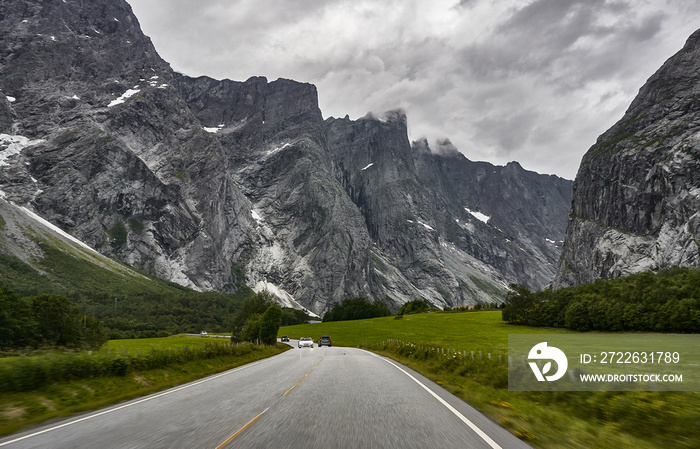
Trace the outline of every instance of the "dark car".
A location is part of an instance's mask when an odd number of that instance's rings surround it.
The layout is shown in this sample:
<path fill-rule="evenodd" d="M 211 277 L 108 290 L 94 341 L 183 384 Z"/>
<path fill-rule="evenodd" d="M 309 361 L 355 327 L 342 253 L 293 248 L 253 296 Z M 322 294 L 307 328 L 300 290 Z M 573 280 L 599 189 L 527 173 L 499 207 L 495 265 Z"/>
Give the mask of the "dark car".
<path fill-rule="evenodd" d="M 289 342 L 290 340 L 288 336 L 285 335 L 281 337 L 281 342 Z"/>
<path fill-rule="evenodd" d="M 318 346 L 320 347 L 325 345 L 326 346 L 330 347 L 332 346 L 332 342 L 330 337 L 328 336 L 321 336 L 318 342 Z"/>

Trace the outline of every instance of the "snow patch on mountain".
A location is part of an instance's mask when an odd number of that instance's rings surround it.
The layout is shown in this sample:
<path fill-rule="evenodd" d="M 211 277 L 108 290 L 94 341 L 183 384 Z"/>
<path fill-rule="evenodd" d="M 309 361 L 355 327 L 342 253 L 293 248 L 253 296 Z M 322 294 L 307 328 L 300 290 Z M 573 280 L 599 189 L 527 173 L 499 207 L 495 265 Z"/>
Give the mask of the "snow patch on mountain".
<path fill-rule="evenodd" d="M 139 92 L 140 92 L 140 89 L 127 89 L 127 91 L 123 93 L 120 97 L 114 100 L 108 104 L 108 107 L 113 107 L 117 105 L 125 103 L 127 99 L 128 99 Z"/>
<path fill-rule="evenodd" d="M 33 140 L 20 135 L 16 135 L 0 134 L 0 166 L 4 166 L 8 165 L 7 159 L 20 153 L 26 147 L 38 144 L 44 142 L 41 139 Z"/>
<path fill-rule="evenodd" d="M 486 224 L 490 219 L 491 217 L 482 213 L 477 211 L 473 211 L 466 207 L 464 209 L 470 214 L 480 221 L 481 221 Z"/>
<path fill-rule="evenodd" d="M 283 289 L 272 283 L 265 281 L 258 281 L 253 289 L 257 294 L 265 290 L 276 296 L 281 307 L 292 308 L 305 311 L 305 312 L 314 317 L 319 317 L 318 315 L 304 307 L 296 301 L 292 295 Z"/>

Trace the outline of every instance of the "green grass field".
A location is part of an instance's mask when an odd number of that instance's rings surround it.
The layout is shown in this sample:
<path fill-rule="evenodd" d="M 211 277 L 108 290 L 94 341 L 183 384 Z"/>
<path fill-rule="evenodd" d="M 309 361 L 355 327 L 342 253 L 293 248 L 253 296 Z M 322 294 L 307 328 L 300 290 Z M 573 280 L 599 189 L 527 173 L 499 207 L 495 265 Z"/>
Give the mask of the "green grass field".
<path fill-rule="evenodd" d="M 392 316 L 365 320 L 332 322 L 281 327 L 278 335 L 288 335 L 291 339 L 303 336 L 313 337 L 316 342 L 321 335 L 331 335 L 333 344 L 341 346 L 367 346 L 379 343 L 389 339 L 398 340 L 458 350 L 477 350 L 507 353 L 508 334 L 559 333 L 571 333 L 566 329 L 537 328 L 510 325 L 502 321 L 500 311 L 482 311 L 458 313 L 429 313 L 406 315 L 401 319 L 396 319 Z"/>

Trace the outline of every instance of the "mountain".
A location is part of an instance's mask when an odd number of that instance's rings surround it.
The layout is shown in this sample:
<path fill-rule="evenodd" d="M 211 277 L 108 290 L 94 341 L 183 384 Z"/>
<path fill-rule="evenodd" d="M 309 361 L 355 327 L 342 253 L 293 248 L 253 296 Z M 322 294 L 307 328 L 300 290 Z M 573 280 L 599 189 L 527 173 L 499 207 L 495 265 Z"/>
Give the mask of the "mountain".
<path fill-rule="evenodd" d="M 270 289 L 284 304 L 307 308 L 320 314 L 344 298 L 359 296 L 389 301 L 392 308 L 412 299 L 424 298 L 441 307 L 502 300 L 509 282 L 540 288 L 551 281 L 560 252 L 571 195 L 571 181 L 526 171 L 515 162 L 503 167 L 468 160 L 445 140 L 433 152 L 425 141 L 409 142 L 405 115 L 400 111 L 353 120 L 322 117 L 315 86 L 290 80 L 253 77 L 244 82 L 187 76 L 173 71 L 142 33 L 129 5 L 122 0 L 73 0 L 65 2 L 0 2 L 0 187 L 6 200 L 30 210 L 101 253 L 156 276 L 194 289 L 233 292 L 243 283 L 256 290 Z"/>
<path fill-rule="evenodd" d="M 566 220 L 572 183 L 555 176 L 546 176 L 526 171 L 515 162 L 502 167 L 483 162 L 472 162 L 451 146 L 448 141 L 442 142 L 439 151 L 432 151 L 425 140 L 409 143 L 407 135 L 406 116 L 400 111 L 389 111 L 382 119 L 369 115 L 356 121 L 332 118 L 327 120 L 330 150 L 335 164 L 336 177 L 361 213 L 373 244 L 374 282 L 378 285 L 392 285 L 387 296 L 409 300 L 416 295 L 414 288 L 435 303 L 441 295 L 447 305 L 471 304 L 474 300 L 485 302 L 504 296 L 506 283 L 517 282 L 540 288 L 546 285 L 553 277 L 563 235 L 561 224 Z M 390 282 L 396 271 L 402 274 L 403 284 Z"/>
<path fill-rule="evenodd" d="M 608 279 L 639 272 L 677 266 L 693 267 L 700 264 L 698 240 L 700 236 L 700 106 L 697 99 L 700 88 L 700 30 L 688 39 L 683 49 L 667 61 L 643 86 L 621 120 L 599 138 L 584 157 L 575 181 L 571 212 L 562 256 L 554 284 L 558 287 L 591 282 L 596 279 Z"/>

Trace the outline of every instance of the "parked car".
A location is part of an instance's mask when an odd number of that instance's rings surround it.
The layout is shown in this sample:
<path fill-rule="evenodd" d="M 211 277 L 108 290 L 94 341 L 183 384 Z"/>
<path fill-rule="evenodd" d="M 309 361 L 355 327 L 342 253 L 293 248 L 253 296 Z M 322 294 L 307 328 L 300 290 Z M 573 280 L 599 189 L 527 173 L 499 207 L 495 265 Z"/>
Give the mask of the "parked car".
<path fill-rule="evenodd" d="M 314 343 L 312 338 L 310 337 L 302 337 L 299 339 L 298 346 L 299 348 L 306 347 L 314 348 L 313 347 Z"/>
<path fill-rule="evenodd" d="M 290 340 L 288 336 L 285 335 L 281 337 L 281 342 L 289 342 Z"/>
<path fill-rule="evenodd" d="M 326 346 L 330 347 L 332 346 L 332 342 L 330 336 L 321 336 L 318 342 L 318 346 L 320 347 L 325 345 Z"/>
<path fill-rule="evenodd" d="M 206 336 L 208 335 L 207 331 L 203 330 L 200 333 L 201 336 Z"/>

